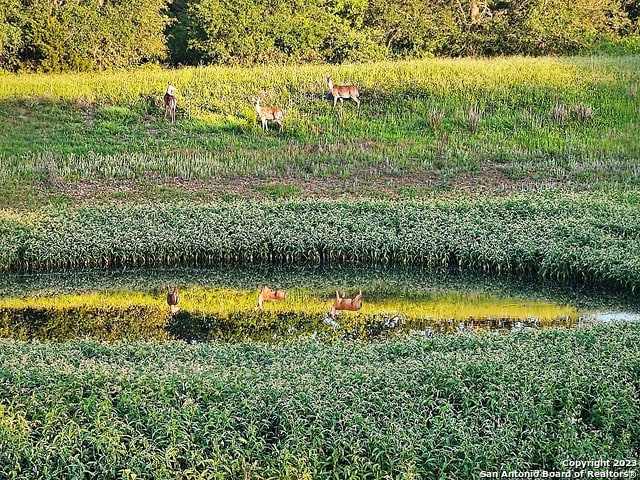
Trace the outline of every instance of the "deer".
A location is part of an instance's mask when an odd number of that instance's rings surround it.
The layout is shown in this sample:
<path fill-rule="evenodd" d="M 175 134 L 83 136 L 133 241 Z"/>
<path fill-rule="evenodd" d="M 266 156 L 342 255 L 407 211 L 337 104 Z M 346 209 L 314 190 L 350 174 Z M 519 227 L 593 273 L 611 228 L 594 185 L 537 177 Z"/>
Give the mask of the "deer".
<path fill-rule="evenodd" d="M 263 287 L 259 293 L 257 306 L 253 309 L 256 311 L 263 308 L 263 301 L 280 301 L 286 299 L 286 291 L 281 289 L 272 289 L 267 286 L 263 286 Z"/>
<path fill-rule="evenodd" d="M 351 84 L 349 85 L 333 85 L 331 75 L 327 79 L 327 83 L 332 96 L 333 96 L 333 107 L 335 108 L 338 99 L 340 99 L 342 106 L 345 99 L 352 99 L 357 105 L 358 109 L 360 108 L 359 91 L 357 86 Z"/>
<path fill-rule="evenodd" d="M 341 297 L 336 290 L 336 297 L 332 306 L 330 314 L 333 318 L 337 310 L 356 311 L 360 310 L 362 306 L 362 294 L 361 289 L 359 292 L 353 299 L 349 298 Z"/>
<path fill-rule="evenodd" d="M 176 287 L 171 288 L 167 285 L 167 304 L 169 305 L 170 313 L 174 314 L 179 311 L 179 307 L 177 306 L 179 302 L 179 295 L 178 288 Z"/>
<path fill-rule="evenodd" d="M 268 121 L 273 121 L 279 124 L 281 133 L 283 130 L 283 124 L 284 112 L 281 108 L 275 107 L 264 107 L 260 106 L 261 97 L 259 96 L 253 98 L 255 109 L 258 114 L 260 120 L 264 131 L 268 131 Z"/>
<path fill-rule="evenodd" d="M 172 124 L 175 120 L 176 110 L 177 106 L 176 89 L 170 82 L 168 82 L 166 91 L 164 95 L 165 115 L 165 119 L 167 116 L 167 112 L 169 113 L 169 117 Z"/>

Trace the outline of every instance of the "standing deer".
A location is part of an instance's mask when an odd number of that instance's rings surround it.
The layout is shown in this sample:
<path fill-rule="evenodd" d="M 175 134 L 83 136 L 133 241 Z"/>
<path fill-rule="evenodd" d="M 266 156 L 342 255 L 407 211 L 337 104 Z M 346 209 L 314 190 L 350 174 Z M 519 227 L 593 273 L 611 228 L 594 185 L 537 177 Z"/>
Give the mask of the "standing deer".
<path fill-rule="evenodd" d="M 277 301 L 284 300 L 286 296 L 286 291 L 279 289 L 272 289 L 266 286 L 264 286 L 261 290 L 258 296 L 258 303 L 254 310 L 262 309 L 263 303 L 264 301 L 273 300 Z"/>
<path fill-rule="evenodd" d="M 335 107 L 338 99 L 340 99 L 342 106 L 344 99 L 351 99 L 357 104 L 358 110 L 360 107 L 359 92 L 358 88 L 354 85 L 333 85 L 332 79 L 330 75 L 327 79 L 328 86 L 331 93 L 333 97 L 333 106 Z"/>
<path fill-rule="evenodd" d="M 332 306 L 330 314 L 333 318 L 337 310 L 358 311 L 362 306 L 362 294 L 361 289 L 358 294 L 352 299 L 339 296 L 338 291 L 336 291 L 336 298 Z"/>
<path fill-rule="evenodd" d="M 255 109 L 259 117 L 264 131 L 268 131 L 268 121 L 273 121 L 279 124 L 281 133 L 283 130 L 283 120 L 284 114 L 283 110 L 277 107 L 261 107 L 260 104 L 261 97 L 258 96 L 253 98 Z"/>
<path fill-rule="evenodd" d="M 165 119 L 167 115 L 167 110 L 169 113 L 170 121 L 173 123 L 175 120 L 176 109 L 177 107 L 176 89 L 169 81 L 167 87 L 164 97 L 165 113 Z"/>

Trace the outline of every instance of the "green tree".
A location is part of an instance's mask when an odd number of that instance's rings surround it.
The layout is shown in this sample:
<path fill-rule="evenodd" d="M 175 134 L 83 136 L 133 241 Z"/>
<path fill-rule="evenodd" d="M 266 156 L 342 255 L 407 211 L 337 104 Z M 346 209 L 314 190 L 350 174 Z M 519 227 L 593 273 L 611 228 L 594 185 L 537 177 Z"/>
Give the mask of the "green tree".
<path fill-rule="evenodd" d="M 60 71 L 71 70 L 84 71 L 97 69 L 131 67 L 147 61 L 165 60 L 166 56 L 164 30 L 169 19 L 166 14 L 166 0 L 22 0 L 21 13 L 17 20 L 20 39 L 17 55 L 22 68 L 44 71 Z"/>
<path fill-rule="evenodd" d="M 22 32 L 19 26 L 20 18 L 21 5 L 19 0 L 0 0 L 0 68 L 5 69 L 11 69 L 16 67 L 19 62 L 17 54 L 22 42 L 21 36 Z"/>
<path fill-rule="evenodd" d="M 260 0 L 198 0 L 188 6 L 188 56 L 195 56 L 206 62 L 233 64 L 273 63 L 360 60 L 385 57 L 385 53 L 377 46 L 376 32 L 357 28 L 362 24 L 366 3 L 358 6 L 356 11 L 343 2 L 328 5 L 321 0 L 273 0 L 265 2 Z"/>
<path fill-rule="evenodd" d="M 456 21 L 453 9 L 450 2 L 441 0 L 428 2 L 420 0 L 370 0 L 367 16 L 366 25 L 380 30 L 384 46 L 390 53 L 392 57 L 420 57 L 425 55 L 442 54 L 449 55 L 453 53 L 450 49 L 454 39 L 459 35 L 460 26 Z"/>
<path fill-rule="evenodd" d="M 465 53 L 498 54 L 523 54 L 532 55 L 576 53 L 589 48 L 608 38 L 619 36 L 628 25 L 629 20 L 619 0 L 529 0 L 519 1 L 511 0 L 489 1 L 471 0 L 471 7 L 475 4 L 480 12 L 476 18 L 469 18 L 471 25 L 468 43 L 474 51 Z"/>

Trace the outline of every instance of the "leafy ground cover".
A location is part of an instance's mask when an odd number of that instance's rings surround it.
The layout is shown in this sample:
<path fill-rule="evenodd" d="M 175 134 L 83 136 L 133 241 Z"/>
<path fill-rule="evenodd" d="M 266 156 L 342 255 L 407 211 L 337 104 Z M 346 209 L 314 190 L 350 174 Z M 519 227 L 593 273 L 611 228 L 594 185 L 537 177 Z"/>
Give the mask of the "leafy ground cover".
<path fill-rule="evenodd" d="M 110 205 L 78 209 L 45 209 L 25 215 L 3 212 L 0 216 L 1 241 L 0 264 L 5 269 L 53 269 L 95 266 L 207 264 L 234 262 L 322 263 L 327 262 L 401 263 L 428 267 L 507 272 L 599 283 L 635 290 L 640 283 L 639 198 L 634 194 L 555 194 L 543 195 L 524 194 L 504 199 L 466 198 L 414 201 L 368 200 L 302 200 L 262 202 L 249 201 L 197 204 Z"/>
<path fill-rule="evenodd" d="M 566 470 L 561 463 L 568 458 L 638 458 L 640 431 L 640 328 L 636 325 L 604 325 L 571 330 L 555 329 L 508 335 L 459 335 L 384 341 L 374 344 L 337 342 L 329 345 L 300 340 L 281 345 L 235 344 L 158 344 L 131 342 L 108 344 L 85 340 L 51 345 L 0 339 L 0 470 L 5 478 L 217 478 L 292 479 L 315 478 L 479 478 L 481 471 Z"/>

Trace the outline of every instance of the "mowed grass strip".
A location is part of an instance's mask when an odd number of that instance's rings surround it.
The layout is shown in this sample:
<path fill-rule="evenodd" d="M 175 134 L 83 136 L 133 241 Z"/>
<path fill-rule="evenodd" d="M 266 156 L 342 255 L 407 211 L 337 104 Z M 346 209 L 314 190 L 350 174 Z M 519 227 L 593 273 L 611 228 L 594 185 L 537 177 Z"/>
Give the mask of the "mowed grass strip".
<path fill-rule="evenodd" d="M 305 340 L 279 345 L 251 344 L 204 344 L 124 342 L 113 344 L 85 341 L 51 344 L 0 340 L 0 471 L 4 477 L 32 479 L 131 478 L 301 479 L 306 478 L 479 478 L 481 471 L 565 471 L 563 461 L 581 457 L 634 458 L 640 448 L 640 405 L 638 395 L 640 368 L 640 326 L 619 324 L 569 330 L 555 329 L 508 335 L 456 335 L 362 343 L 319 344 Z"/>

